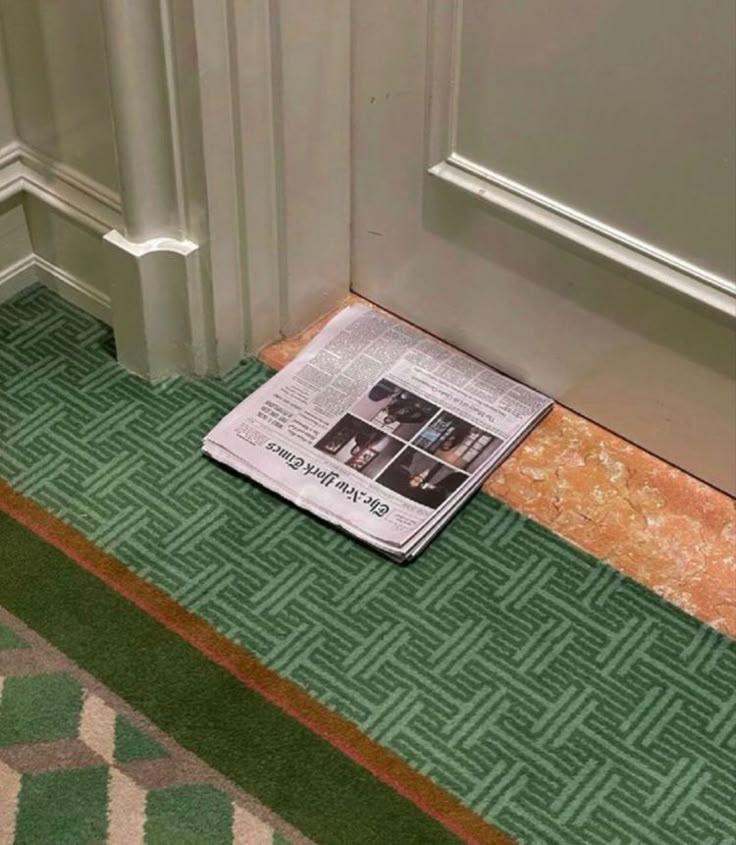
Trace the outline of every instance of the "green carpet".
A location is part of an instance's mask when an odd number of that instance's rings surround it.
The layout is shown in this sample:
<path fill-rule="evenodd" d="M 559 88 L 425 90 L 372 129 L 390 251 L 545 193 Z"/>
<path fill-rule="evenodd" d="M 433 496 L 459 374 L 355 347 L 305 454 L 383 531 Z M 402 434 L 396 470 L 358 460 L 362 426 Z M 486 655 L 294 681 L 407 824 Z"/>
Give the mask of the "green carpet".
<path fill-rule="evenodd" d="M 36 287 L 0 307 L 0 476 L 76 527 L 286 677 L 298 683 L 494 823 L 526 843 L 664 843 L 718 845 L 736 841 L 736 646 L 731 642 L 488 496 L 478 496 L 414 565 L 401 569 L 264 491 L 208 462 L 199 453 L 200 438 L 218 418 L 270 375 L 264 366 L 248 360 L 223 380 L 170 380 L 152 387 L 119 369 L 113 359 L 109 329 Z"/>
<path fill-rule="evenodd" d="M 73 664 L 88 673 L 177 742 L 314 841 L 326 845 L 372 845 L 395 842 L 404 845 L 451 845 L 457 838 L 320 737 L 315 735 L 48 543 L 0 510 L 0 616 L 13 614 L 33 630 L 24 637 L 0 621 L 0 677 L 5 653 L 16 649 L 31 650 L 29 677 L 9 677 L 0 683 L 0 843 L 10 843 L 3 825 L 8 802 L 15 799 L 16 845 L 80 845 L 103 840 L 111 802 L 110 772 L 113 766 L 134 779 L 137 761 L 150 762 L 145 777 L 151 779 L 150 761 L 172 756 L 147 732 L 137 729 L 123 716 L 116 714 L 110 760 L 76 760 L 62 749 L 54 758 L 55 743 L 79 737 L 84 686 L 66 666 L 53 665 L 54 672 L 44 672 L 44 646 L 30 641 L 42 637 Z M 230 845 L 227 829 L 214 839 L 203 837 L 202 813 L 207 813 L 207 835 L 232 823 L 232 808 L 223 799 L 222 790 L 189 783 L 193 790 L 171 789 L 149 790 L 145 799 L 146 845 L 217 842 Z M 22 754 L 29 743 L 44 743 L 43 753 L 52 759 L 39 772 L 23 771 Z M 276 830 L 271 838 L 257 839 L 258 845 L 287 845 L 291 841 Z M 98 747 L 104 730 L 91 733 Z M 2 760 L 5 751 L 12 753 L 11 767 Z M 185 765 L 185 780 L 191 779 L 191 764 Z"/>
<path fill-rule="evenodd" d="M 131 723 L 105 688 L 90 688 L 80 670 L 32 632 L 19 633 L 21 622 L 0 610 L 0 662 L 6 673 L 0 688 L 0 842 L 17 845 L 71 845 L 106 841 L 131 845 L 135 842 L 204 845 L 232 845 L 239 831 L 247 826 L 260 834 L 259 845 L 288 845 L 291 840 L 253 813 L 253 801 L 246 795 L 247 807 L 213 781 L 214 773 L 167 741 L 168 749 L 150 735 L 150 726 Z M 15 551 L 17 557 L 22 549 L 53 567 L 48 548 L 29 536 Z M 6 522 L 0 520 L 0 537 L 9 541 Z"/>

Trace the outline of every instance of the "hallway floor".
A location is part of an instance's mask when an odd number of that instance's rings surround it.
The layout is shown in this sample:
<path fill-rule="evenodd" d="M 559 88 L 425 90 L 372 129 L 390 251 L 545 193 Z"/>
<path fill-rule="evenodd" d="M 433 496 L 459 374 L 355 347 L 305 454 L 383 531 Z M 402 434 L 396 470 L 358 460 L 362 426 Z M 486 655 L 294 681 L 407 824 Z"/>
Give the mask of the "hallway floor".
<path fill-rule="evenodd" d="M 13 542 L 6 542 L 0 577 L 0 604 L 58 648 L 76 643 L 77 658 L 95 662 L 107 685 L 179 743 L 231 778 L 304 835 L 318 842 L 441 842 L 448 831 L 468 842 L 564 843 L 568 845 L 721 844 L 736 827 L 736 643 L 714 626 L 729 630 L 727 581 L 719 574 L 717 597 L 691 610 L 713 624 L 707 626 L 670 602 L 695 602 L 694 566 L 701 586 L 727 559 L 733 503 L 689 478 L 682 494 L 669 468 L 649 456 L 623 460 L 637 450 L 558 410 L 490 480 L 489 495 L 477 495 L 415 563 L 401 568 L 200 455 L 201 437 L 219 417 L 271 375 L 264 363 L 248 359 L 224 379 L 145 383 L 119 368 L 110 351 L 111 330 L 37 286 L 0 307 L 0 478 L 32 503 L 19 511 L 49 512 L 47 539 L 70 558 L 56 563 L 72 579 L 77 564 L 198 651 L 185 675 L 158 691 L 171 643 L 155 655 L 140 619 L 122 657 L 97 653 L 96 642 L 120 635 L 119 610 L 92 585 L 64 592 L 64 602 L 52 606 L 56 569 L 27 563 L 14 558 Z M 377 783 L 443 826 L 434 833 L 394 802 L 390 813 L 372 813 Z M 275 706 L 282 721 L 277 731 L 254 732 L 248 743 L 229 733 L 243 723 L 261 724 L 256 698 Z M 345 778 L 339 761 L 316 766 L 317 750 L 302 750 L 315 736 L 360 770 Z M 230 710 L 216 722 L 203 703 L 211 691 L 211 661 L 225 674 L 219 702 Z M 665 598 L 658 561 L 690 591 Z M 303 338 L 263 352 L 268 364 L 283 363 Z M 190 721 L 178 722 L 166 706 L 172 697 Z M 615 568 L 582 550 L 596 543 Z M 234 705 L 241 688 L 254 691 L 255 699 Z M 636 583 L 624 566 L 638 557 Z"/>
<path fill-rule="evenodd" d="M 534 519 L 577 546 L 603 560 L 716 629 L 736 637 L 736 502 L 730 497 L 558 404 L 509 459 L 490 476 L 483 489 L 510 507 Z M 326 316 L 297 337 L 277 343 L 261 351 L 261 359 L 276 370 L 288 363 L 332 315 Z M 353 294 L 342 307 L 352 303 L 372 304 Z"/>

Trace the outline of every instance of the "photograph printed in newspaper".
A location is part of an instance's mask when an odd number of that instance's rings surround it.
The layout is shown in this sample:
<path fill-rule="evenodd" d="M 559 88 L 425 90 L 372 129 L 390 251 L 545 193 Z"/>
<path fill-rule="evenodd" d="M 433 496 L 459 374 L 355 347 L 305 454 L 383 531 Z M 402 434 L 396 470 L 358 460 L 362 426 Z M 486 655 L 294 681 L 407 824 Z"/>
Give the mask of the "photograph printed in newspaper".
<path fill-rule="evenodd" d="M 368 306 L 356 305 L 345 309 L 328 324 L 291 363 L 243 401 L 207 434 L 202 445 L 206 454 L 399 560 L 414 558 L 460 506 L 553 405 L 550 399 L 426 334 Z"/>

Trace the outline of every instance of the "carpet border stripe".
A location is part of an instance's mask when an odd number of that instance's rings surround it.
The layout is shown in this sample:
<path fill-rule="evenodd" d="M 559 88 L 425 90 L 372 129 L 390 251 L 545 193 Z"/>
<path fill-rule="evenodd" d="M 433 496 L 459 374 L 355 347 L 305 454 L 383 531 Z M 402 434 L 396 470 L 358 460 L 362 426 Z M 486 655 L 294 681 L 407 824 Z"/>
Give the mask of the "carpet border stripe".
<path fill-rule="evenodd" d="M 403 760 L 365 735 L 354 725 L 314 699 L 300 687 L 264 666 L 255 656 L 226 638 L 154 585 L 134 573 L 118 560 L 100 549 L 79 532 L 0 479 L 0 510 L 47 542 L 236 678 L 240 682 L 263 697 L 398 793 L 465 842 L 483 845 L 510 845 L 514 842 L 507 834 L 492 826 L 453 796 L 413 769 Z"/>

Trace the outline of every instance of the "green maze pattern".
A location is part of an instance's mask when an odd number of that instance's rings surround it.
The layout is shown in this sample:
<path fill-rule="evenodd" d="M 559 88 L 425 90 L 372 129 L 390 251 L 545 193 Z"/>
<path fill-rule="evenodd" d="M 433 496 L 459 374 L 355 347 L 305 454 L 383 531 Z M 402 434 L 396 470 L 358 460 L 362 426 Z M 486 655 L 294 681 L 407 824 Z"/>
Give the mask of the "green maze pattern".
<path fill-rule="evenodd" d="M 0 475 L 76 527 L 285 676 L 292 679 L 493 822 L 526 843 L 727 845 L 736 842 L 736 645 L 488 496 L 478 495 L 413 566 L 400 568 L 272 495 L 210 463 L 199 452 L 201 437 L 220 416 L 269 377 L 267 368 L 248 360 L 222 380 L 170 380 L 151 386 L 117 367 L 109 329 L 42 289 L 34 287 L 0 308 Z"/>

